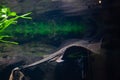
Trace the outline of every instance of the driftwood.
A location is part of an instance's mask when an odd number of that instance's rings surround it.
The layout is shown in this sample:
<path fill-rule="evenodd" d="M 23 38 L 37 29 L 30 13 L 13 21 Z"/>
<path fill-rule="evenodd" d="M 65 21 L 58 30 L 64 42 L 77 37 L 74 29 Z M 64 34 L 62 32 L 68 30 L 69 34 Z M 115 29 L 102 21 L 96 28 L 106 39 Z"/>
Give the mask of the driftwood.
<path fill-rule="evenodd" d="M 55 60 L 59 58 L 64 54 L 64 52 L 68 48 L 72 46 L 79 46 L 88 50 L 90 50 L 92 52 L 97 54 L 99 54 L 99 51 L 100 51 L 100 45 L 101 45 L 101 43 L 92 43 L 91 45 L 89 42 L 86 41 L 83 41 L 83 40 L 77 41 L 67 45 L 63 47 L 57 51 L 49 55 L 49 56 L 41 60 L 37 61 L 33 63 L 28 65 L 24 65 L 24 66 L 22 66 L 21 68 L 16 68 L 12 70 L 12 72 L 10 77 L 9 80 L 14 80 L 14 79 L 12 79 L 13 78 L 13 73 L 16 70 L 20 71 L 21 69 L 28 68 L 43 63 L 44 62 L 52 60 L 52 59 L 57 58 Z M 20 80 L 22 80 L 21 78 Z M 21 73 L 22 74 L 22 73 Z M 22 75 L 23 76 L 23 75 Z M 12 78 L 11 77 L 12 77 Z"/>

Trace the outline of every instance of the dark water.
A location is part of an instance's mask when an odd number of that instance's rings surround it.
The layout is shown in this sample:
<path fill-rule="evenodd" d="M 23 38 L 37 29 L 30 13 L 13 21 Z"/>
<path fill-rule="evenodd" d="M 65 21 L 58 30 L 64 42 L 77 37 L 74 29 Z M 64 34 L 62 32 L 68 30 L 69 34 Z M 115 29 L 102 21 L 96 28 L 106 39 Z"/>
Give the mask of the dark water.
<path fill-rule="evenodd" d="M 100 40 L 104 41 L 102 43 L 102 48 L 107 51 L 105 51 L 102 55 L 106 55 L 101 57 L 103 58 L 101 60 L 100 57 L 95 55 L 95 60 L 97 60 L 93 64 L 95 68 L 91 69 L 90 71 L 94 72 L 93 77 L 95 78 L 85 79 L 86 80 L 120 80 L 119 71 L 120 73 L 120 68 L 119 59 L 120 61 L 119 55 L 120 57 L 119 50 L 119 41 L 120 41 L 118 37 L 119 30 L 119 26 L 120 24 L 118 19 L 120 14 L 119 7 L 119 0 L 5 0 L 2 2 L 3 0 L 0 0 L 0 4 L 2 3 L 2 4 L 8 1 L 6 4 L 8 4 L 14 10 L 12 11 L 16 11 L 20 14 L 28 12 L 32 12 L 31 17 L 32 15 L 33 20 L 26 20 L 20 19 L 18 22 L 17 27 L 16 25 L 7 29 L 3 34 L 6 34 L 14 37 L 12 37 L 8 38 L 4 40 L 16 41 L 20 43 L 20 46 L 26 44 L 26 43 L 37 42 L 42 42 L 40 43 L 59 47 L 62 43 L 63 45 L 65 41 L 73 39 L 74 40 L 78 40 L 82 39 L 83 40 L 87 40 L 90 42 L 99 42 Z M 26 74 L 36 78 L 38 79 L 32 78 L 34 80 L 46 78 L 46 80 L 54 80 L 49 77 L 54 76 L 52 75 L 44 75 L 53 70 L 53 66 L 51 66 L 47 65 L 52 63 L 47 63 L 45 66 L 41 67 L 35 66 L 34 68 L 28 69 L 25 70 Z M 77 63 L 73 64 L 71 60 L 70 62 L 64 63 L 64 62 L 58 65 L 57 67 L 57 71 L 62 73 L 61 71 L 65 72 L 67 77 L 71 76 L 75 71 L 70 70 L 72 69 L 77 67 L 78 71 L 82 71 L 80 67 L 78 67 Z M 20 63 L 19 65 L 17 64 L 7 65 L 7 67 L 2 70 L 2 68 L 0 68 L 0 80 L 8 80 L 11 71 L 14 67 L 18 66 L 23 65 Z M 73 74 L 74 77 L 78 77 L 78 73 L 79 74 L 81 74 L 81 72 L 76 72 L 77 74 Z M 85 30 L 81 30 L 81 23 Z M 62 67 L 60 66 L 64 66 L 67 68 L 65 69 Z M 58 79 L 60 79 L 58 75 L 56 73 Z M 31 79 L 27 76 L 27 80 Z M 92 73 L 89 77 L 87 78 L 91 77 Z M 10 53 L 8 50 L 8 54 Z M 7 56 L 5 55 L 3 58 Z M 65 75 L 60 74 L 63 76 Z M 77 29 L 76 27 L 77 24 Z M 17 54 L 20 52 L 16 53 Z M 50 67 L 49 69 L 47 68 Z M 41 76 L 38 75 L 40 74 Z M 74 80 L 76 79 L 71 79 Z"/>
<path fill-rule="evenodd" d="M 46 25 L 51 27 L 51 33 L 47 33 L 42 35 L 38 33 L 39 34 L 35 33 L 33 38 L 30 37 L 32 36 L 31 34 L 35 32 L 28 33 L 27 39 L 16 39 L 21 43 L 25 43 L 31 41 L 44 41 L 53 45 L 57 45 L 60 44 L 66 40 L 73 39 L 87 39 L 94 42 L 95 41 L 100 41 L 104 34 L 104 26 L 103 22 L 98 19 L 99 18 L 101 9 L 99 8 L 92 9 L 87 8 L 79 9 L 79 4 L 79 3 L 74 2 L 72 6 L 72 3 L 65 3 L 62 5 L 63 7 L 59 9 L 49 11 L 42 14 L 36 15 L 32 14 L 33 18 L 32 21 L 27 20 L 22 20 L 18 22 L 23 25 L 23 26 L 27 24 L 38 23 L 42 23 L 47 24 L 49 25 Z M 65 27 L 61 28 L 67 23 L 69 23 L 67 26 L 66 24 L 67 29 L 77 29 L 77 31 L 73 31 L 66 33 L 68 31 L 63 31 L 66 29 Z M 60 28 L 64 30 L 59 32 L 53 32 L 57 30 L 56 25 Z M 21 33 L 19 34 L 18 32 L 18 35 L 17 34 L 15 35 L 20 37 L 25 34 L 23 33 L 22 35 Z M 32 26 L 32 28 L 38 27 L 36 26 Z M 73 25 L 77 25 L 78 26 L 77 28 Z M 82 27 L 84 30 L 79 29 Z M 41 29 L 41 31 L 44 31 L 44 29 Z M 69 26 L 70 23 L 71 26 Z M 75 5 L 76 7 L 74 7 Z M 80 7 L 82 7 L 81 5 Z M 78 14 L 79 13 L 81 14 Z M 81 26 L 82 25 L 84 26 Z M 47 40 L 49 41 L 46 41 Z"/>
<path fill-rule="evenodd" d="M 87 0 L 88 1 L 80 0 L 52 0 L 49 7 L 49 3 L 43 1 L 43 4 L 39 4 L 43 6 L 44 6 L 46 11 L 43 12 L 39 10 L 32 10 L 32 15 L 31 15 L 33 19 L 31 20 L 24 20 L 20 19 L 17 24 L 16 28 L 8 28 L 8 30 L 3 34 L 9 34 L 14 37 L 6 40 L 11 40 L 19 42 L 19 44 L 23 44 L 33 42 L 42 42 L 46 44 L 58 47 L 67 40 L 75 39 L 80 40 L 80 39 L 85 40 L 87 40 L 91 42 L 99 42 L 102 38 L 104 34 L 104 25 L 100 17 L 99 17 L 102 10 L 101 6 L 103 5 L 101 3 L 100 5 L 97 1 L 93 1 Z M 88 59 L 86 57 L 81 63 L 77 63 L 79 62 L 79 60 L 73 61 L 66 61 L 57 65 L 56 67 L 55 80 L 79 80 L 85 80 L 85 79 L 81 77 L 84 77 L 82 71 L 84 71 L 83 67 L 80 66 L 87 66 L 87 62 L 83 61 Z M 39 79 L 43 80 L 46 74 L 45 71 L 42 71 L 41 67 L 34 67 L 36 68 L 22 70 L 27 76 L 29 75 L 32 78 L 27 80 L 41 80 Z M 4 70 L 3 71 L 4 75 L 1 70 L 0 74 L 0 78 L 2 74 L 3 75 L 1 79 L 3 80 L 7 80 L 9 77 L 10 71 L 14 68 L 12 67 L 20 66 L 15 64 L 11 66 L 9 66 Z M 24 0 L 19 0 L 20 3 L 24 2 Z M 36 11 L 40 11 L 40 13 L 36 13 L 38 12 Z M 72 76 L 72 78 L 68 77 L 71 76 Z M 36 6 L 35 4 L 33 7 Z M 38 1 L 36 0 L 35 0 L 36 2 Z M 85 63 L 85 65 L 82 64 Z M 24 6 L 23 9 L 24 11 Z M 46 65 L 45 68 L 47 67 Z M 8 74 L 7 72 L 8 70 Z"/>
<path fill-rule="evenodd" d="M 25 0 L 19 0 L 12 3 L 12 1 L 10 4 L 19 4 L 17 5 L 21 8 L 20 9 L 19 13 L 28 12 L 32 12 L 32 14 L 30 15 L 32 18 L 32 20 L 25 20 L 21 19 L 18 21 L 17 28 L 12 27 L 6 31 L 5 30 L 5 34 L 13 36 L 12 40 L 18 41 L 18 42 L 22 44 L 32 41 L 43 41 L 46 43 L 55 43 L 57 44 L 56 45 L 60 44 L 66 40 L 71 39 L 87 39 L 91 41 L 98 41 L 102 38 L 104 33 L 104 28 L 103 30 L 104 25 L 100 16 L 101 16 L 102 7 L 103 3 L 102 4 L 98 1 L 94 1 L 86 0 L 88 1 L 78 0 L 51 0 L 45 1 L 43 0 L 39 1 L 37 0 L 28 2 Z M 15 8 L 12 9 L 18 10 Z M 28 4 L 25 3 L 30 3 Z M 14 6 L 16 5 L 12 5 Z"/>

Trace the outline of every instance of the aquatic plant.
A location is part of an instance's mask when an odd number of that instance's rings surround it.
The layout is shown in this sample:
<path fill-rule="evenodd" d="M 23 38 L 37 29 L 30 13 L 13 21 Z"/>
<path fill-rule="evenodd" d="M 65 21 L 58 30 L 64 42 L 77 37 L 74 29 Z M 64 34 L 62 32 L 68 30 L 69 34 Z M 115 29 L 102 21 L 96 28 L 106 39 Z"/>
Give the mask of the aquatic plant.
<path fill-rule="evenodd" d="M 4 38 L 9 38 L 13 36 L 5 35 L 2 33 L 6 31 L 5 29 L 9 27 L 10 25 L 15 24 L 16 24 L 18 19 L 21 18 L 26 19 L 30 19 L 32 18 L 27 16 L 31 14 L 32 13 L 28 13 L 21 15 L 17 15 L 17 13 L 10 10 L 10 8 L 2 6 L 0 8 L 0 42 L 10 43 L 17 44 L 19 43 L 15 42 L 4 40 Z"/>
<path fill-rule="evenodd" d="M 70 22 L 66 22 L 62 24 L 50 22 L 30 22 L 28 23 L 27 22 L 20 24 L 16 25 L 16 28 L 14 29 L 11 27 L 10 27 L 5 30 L 7 31 L 3 33 L 5 34 L 9 34 L 9 32 L 11 36 L 14 36 L 17 41 L 20 40 L 25 41 L 27 38 L 27 40 L 31 39 L 34 40 L 40 38 L 45 38 L 43 39 L 47 38 L 50 39 L 63 37 L 68 36 L 75 35 L 82 36 L 83 33 L 84 35 L 85 29 L 85 25 L 81 24 L 72 23 Z"/>

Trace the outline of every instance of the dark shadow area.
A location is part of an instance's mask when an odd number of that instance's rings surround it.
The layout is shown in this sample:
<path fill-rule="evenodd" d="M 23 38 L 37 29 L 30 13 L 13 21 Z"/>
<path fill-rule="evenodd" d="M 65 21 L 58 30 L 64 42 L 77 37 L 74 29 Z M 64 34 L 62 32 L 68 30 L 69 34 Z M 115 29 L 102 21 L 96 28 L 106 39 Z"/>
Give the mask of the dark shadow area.
<path fill-rule="evenodd" d="M 90 54 L 92 54 L 92 52 L 86 49 L 79 46 L 71 46 L 73 47 L 69 47 L 68 50 L 67 48 L 62 58 L 63 61 L 64 59 L 64 61 L 57 64 L 55 72 L 55 80 L 87 80 L 88 72 L 88 65 Z M 91 75 L 91 79 L 88 80 L 92 80 L 92 77 Z M 93 73 L 91 72 L 90 72 L 91 74 Z"/>
<path fill-rule="evenodd" d="M 24 61 L 20 61 L 18 62 L 17 62 L 13 64 L 7 66 L 3 69 L 0 71 L 0 80 L 9 80 L 10 75 L 13 68 L 14 69 L 16 67 L 23 65 L 24 65 Z"/>
<path fill-rule="evenodd" d="M 23 80 L 43 80 L 44 78 L 44 71 L 43 73 L 42 68 L 41 70 L 39 66 L 35 66 L 37 67 L 29 68 L 21 70 L 23 72 L 24 76 Z"/>

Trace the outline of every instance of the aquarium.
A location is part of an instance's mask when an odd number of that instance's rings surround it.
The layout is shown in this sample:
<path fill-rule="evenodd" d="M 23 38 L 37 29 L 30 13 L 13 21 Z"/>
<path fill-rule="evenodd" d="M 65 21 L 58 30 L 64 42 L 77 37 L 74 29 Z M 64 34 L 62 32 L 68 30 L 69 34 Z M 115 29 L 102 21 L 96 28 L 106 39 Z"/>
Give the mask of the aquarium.
<path fill-rule="evenodd" d="M 117 26 L 116 23 L 112 23 L 114 18 L 112 11 L 111 13 L 111 8 L 113 11 L 117 4 L 117 2 L 113 3 L 106 0 L 50 0 L 0 0 L 0 80 L 106 80 L 108 74 L 106 68 L 111 64 L 106 64 L 104 63 L 112 57 L 107 56 L 111 47 L 109 40 L 114 33 L 113 30 L 114 30 L 113 26 Z M 111 69 L 108 69 L 108 73 L 109 71 Z"/>

